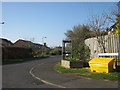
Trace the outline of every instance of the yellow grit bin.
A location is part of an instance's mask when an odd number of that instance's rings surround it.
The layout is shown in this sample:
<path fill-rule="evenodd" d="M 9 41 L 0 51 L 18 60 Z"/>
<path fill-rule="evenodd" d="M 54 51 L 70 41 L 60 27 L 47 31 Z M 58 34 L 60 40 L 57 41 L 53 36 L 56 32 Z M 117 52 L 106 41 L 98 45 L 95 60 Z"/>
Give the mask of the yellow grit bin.
<path fill-rule="evenodd" d="M 111 72 L 112 71 L 113 71 L 114 58 L 109 58 L 95 57 L 97 58 L 93 58 L 93 59 L 89 61 L 90 70 L 93 72 L 107 73 Z"/>

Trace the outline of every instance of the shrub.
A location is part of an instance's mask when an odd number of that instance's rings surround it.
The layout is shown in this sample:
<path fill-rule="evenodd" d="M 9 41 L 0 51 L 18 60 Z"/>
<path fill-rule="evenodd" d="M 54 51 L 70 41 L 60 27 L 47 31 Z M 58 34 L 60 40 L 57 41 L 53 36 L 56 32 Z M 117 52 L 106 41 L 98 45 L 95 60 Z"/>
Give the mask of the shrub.
<path fill-rule="evenodd" d="M 61 55 L 62 51 L 60 49 L 56 48 L 50 51 L 51 56 L 52 55 Z"/>
<path fill-rule="evenodd" d="M 71 53 L 73 53 L 73 57 L 78 59 L 81 60 L 86 60 L 90 58 L 90 51 L 89 47 L 84 44 L 80 44 L 82 45 L 78 45 L 80 46 L 78 47 L 73 48 L 73 52 Z"/>

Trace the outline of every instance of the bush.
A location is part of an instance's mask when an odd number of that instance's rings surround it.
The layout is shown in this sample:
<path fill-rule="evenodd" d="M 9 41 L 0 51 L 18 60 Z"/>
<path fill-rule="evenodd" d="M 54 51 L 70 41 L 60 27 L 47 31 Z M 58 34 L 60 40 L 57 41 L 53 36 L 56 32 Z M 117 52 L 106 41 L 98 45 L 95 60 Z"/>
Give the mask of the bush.
<path fill-rule="evenodd" d="M 50 55 L 61 55 L 62 53 L 62 51 L 60 49 L 56 48 L 50 51 Z"/>
<path fill-rule="evenodd" d="M 72 53 L 74 58 L 78 58 L 80 60 L 86 60 L 90 58 L 90 51 L 89 47 L 84 44 L 80 44 L 82 45 L 79 45 L 79 47 L 73 47 L 73 52 Z"/>
<path fill-rule="evenodd" d="M 76 58 L 68 58 L 70 57 L 66 58 L 66 60 L 73 61 L 80 61 L 80 59 Z"/>

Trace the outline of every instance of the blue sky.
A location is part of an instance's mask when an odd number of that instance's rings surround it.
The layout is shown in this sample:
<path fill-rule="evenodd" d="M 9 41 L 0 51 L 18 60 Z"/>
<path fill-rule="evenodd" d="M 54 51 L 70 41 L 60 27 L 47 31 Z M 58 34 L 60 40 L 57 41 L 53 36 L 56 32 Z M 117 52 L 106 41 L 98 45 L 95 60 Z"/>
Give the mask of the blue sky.
<path fill-rule="evenodd" d="M 116 6 L 114 2 L 73 2 L 49 2 L 16 2 L 18 3 L 12 2 L 3 2 L 2 5 L 2 19 L 5 23 L 6 24 L 2 25 L 2 37 L 12 41 L 13 42 L 17 41 L 19 39 L 33 40 L 34 37 L 34 43 L 42 43 L 42 37 L 48 37 L 43 41 L 46 42 L 48 46 L 57 46 L 62 45 L 62 40 L 66 38 L 65 37 L 64 33 L 68 31 L 66 30 L 72 29 L 75 25 L 82 24 L 86 24 L 89 16 L 91 16 L 95 14 L 100 14 L 105 11 L 109 11 Z"/>

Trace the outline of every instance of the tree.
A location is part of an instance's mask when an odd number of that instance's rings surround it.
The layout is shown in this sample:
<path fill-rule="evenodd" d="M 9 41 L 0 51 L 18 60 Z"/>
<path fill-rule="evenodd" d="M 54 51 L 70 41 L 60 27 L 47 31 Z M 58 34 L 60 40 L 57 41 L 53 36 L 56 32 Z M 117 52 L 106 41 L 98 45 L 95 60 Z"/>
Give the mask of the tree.
<path fill-rule="evenodd" d="M 106 51 L 105 50 L 104 38 L 100 36 L 103 36 L 101 32 L 105 31 L 107 28 L 109 24 L 108 20 L 107 19 L 104 15 L 104 14 L 100 15 L 96 15 L 91 17 L 88 22 L 89 22 L 88 25 L 90 26 L 91 30 L 95 32 L 96 36 L 98 42 L 100 47 L 101 47 L 101 52 L 102 50 L 105 54 Z"/>
<path fill-rule="evenodd" d="M 106 30 L 110 24 L 111 26 L 112 23 L 116 23 L 116 18 L 115 20 L 116 17 L 114 16 L 118 15 L 119 12 L 120 14 L 120 2 L 118 2 L 114 10 L 110 11 L 109 13 L 107 12 L 108 13 L 105 12 L 100 15 L 96 15 L 92 16 L 91 17 L 88 22 L 89 22 L 88 25 L 89 27 L 90 25 L 91 30 L 95 32 L 96 34 L 97 40 L 99 44 L 100 48 L 101 46 L 101 50 L 104 54 L 106 52 L 105 47 L 105 41 L 104 37 L 101 36 L 107 35 L 106 34 Z M 118 23 L 116 27 L 119 27 L 119 25 Z M 118 30 L 117 31 L 118 33 Z"/>
<path fill-rule="evenodd" d="M 96 32 L 96 36 L 99 36 L 101 31 L 107 30 L 105 29 L 108 28 L 109 24 L 110 24 L 108 20 L 105 15 L 106 14 L 102 14 L 100 15 L 95 15 L 91 16 L 88 20 L 88 25 L 91 29 L 91 30 Z"/>
<path fill-rule="evenodd" d="M 65 38 L 72 41 L 72 54 L 73 58 L 85 59 L 85 56 L 84 58 L 85 54 L 85 47 L 84 40 L 93 36 L 90 34 L 92 34 L 90 30 L 89 26 L 85 25 L 76 25 L 78 26 L 74 26 L 72 30 L 68 30 L 65 34 L 67 38 Z"/>
<path fill-rule="evenodd" d="M 105 18 L 110 22 L 108 23 L 112 23 L 115 24 L 116 22 L 116 16 L 120 14 L 120 1 L 116 4 L 117 5 L 113 7 L 112 10 L 107 11 L 109 12 L 104 12 L 104 14 Z"/>
<path fill-rule="evenodd" d="M 120 0 L 117 4 L 118 8 L 118 12 L 116 16 L 117 16 L 116 21 L 116 28 L 117 28 L 115 32 L 116 34 L 120 34 Z"/>
<path fill-rule="evenodd" d="M 116 22 L 117 20 L 116 24 L 116 28 L 117 28 L 115 32 L 116 34 L 120 34 L 120 15 L 117 15 L 117 17 Z"/>

